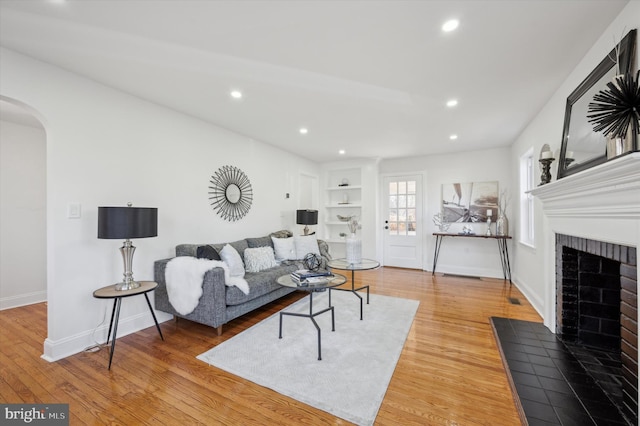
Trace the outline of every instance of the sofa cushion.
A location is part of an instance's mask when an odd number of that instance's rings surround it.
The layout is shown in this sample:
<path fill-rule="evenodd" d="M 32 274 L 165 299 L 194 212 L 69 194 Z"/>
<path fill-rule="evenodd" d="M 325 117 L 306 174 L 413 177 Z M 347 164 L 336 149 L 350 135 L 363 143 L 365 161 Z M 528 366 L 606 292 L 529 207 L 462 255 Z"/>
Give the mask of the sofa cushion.
<path fill-rule="evenodd" d="M 273 247 L 273 243 L 271 240 L 270 236 L 264 236 L 266 237 L 252 238 L 247 238 L 247 243 L 249 248 L 270 247 L 274 248 Z"/>
<path fill-rule="evenodd" d="M 199 246 L 197 249 L 196 257 L 198 258 L 202 258 L 212 260 L 221 260 L 221 258 L 219 254 L 212 245 L 205 245 L 203 246 Z"/>
<path fill-rule="evenodd" d="M 292 264 L 290 265 L 282 265 L 255 273 L 246 273 L 244 277 L 248 284 L 250 289 L 249 294 L 245 295 L 241 290 L 236 287 L 226 287 L 226 305 L 238 305 L 269 293 L 282 287 L 276 280 L 280 276 L 289 274 L 294 271 L 300 268 L 300 264 Z"/>
<path fill-rule="evenodd" d="M 231 245 L 227 244 L 223 248 L 220 252 L 220 255 L 222 259 L 227 265 L 229 268 L 229 273 L 231 277 L 243 277 L 245 274 L 245 270 L 244 265 L 239 253 Z"/>
<path fill-rule="evenodd" d="M 274 252 L 272 247 L 265 247 L 247 248 L 245 251 L 244 263 L 246 272 L 258 272 L 277 266 L 277 263 L 274 256 Z"/>

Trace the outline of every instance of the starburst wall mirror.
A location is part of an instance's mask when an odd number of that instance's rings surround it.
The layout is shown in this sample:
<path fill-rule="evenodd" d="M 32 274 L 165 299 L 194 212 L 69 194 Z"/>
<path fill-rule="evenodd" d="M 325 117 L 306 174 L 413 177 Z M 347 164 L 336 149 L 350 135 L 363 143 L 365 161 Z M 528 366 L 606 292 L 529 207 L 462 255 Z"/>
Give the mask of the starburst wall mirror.
<path fill-rule="evenodd" d="M 244 217 L 249 211 L 251 207 L 253 198 L 252 187 L 249 179 L 243 171 L 236 167 L 226 165 L 217 170 L 211 177 L 209 188 L 209 197 L 210 203 L 216 213 L 224 219 L 230 221 L 237 221 Z"/>

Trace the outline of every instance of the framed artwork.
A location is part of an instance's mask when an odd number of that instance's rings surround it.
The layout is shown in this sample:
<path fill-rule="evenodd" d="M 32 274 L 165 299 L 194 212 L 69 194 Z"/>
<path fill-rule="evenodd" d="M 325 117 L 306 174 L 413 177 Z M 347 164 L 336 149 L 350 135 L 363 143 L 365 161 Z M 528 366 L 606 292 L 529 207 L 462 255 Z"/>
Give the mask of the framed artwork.
<path fill-rule="evenodd" d="M 498 181 L 490 181 L 488 182 L 454 183 L 442 184 L 442 207 L 443 221 L 447 223 L 486 222 L 491 210 L 492 220 L 496 219 L 498 215 Z"/>

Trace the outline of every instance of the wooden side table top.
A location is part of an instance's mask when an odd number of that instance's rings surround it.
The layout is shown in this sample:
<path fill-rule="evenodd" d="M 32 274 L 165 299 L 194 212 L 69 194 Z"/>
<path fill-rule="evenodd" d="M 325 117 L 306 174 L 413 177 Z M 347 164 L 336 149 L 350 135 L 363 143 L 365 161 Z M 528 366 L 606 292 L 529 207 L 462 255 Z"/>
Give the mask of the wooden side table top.
<path fill-rule="evenodd" d="M 155 289 L 159 285 L 154 281 L 137 281 L 140 283 L 140 287 L 134 289 L 126 290 L 116 290 L 116 285 L 114 284 L 97 289 L 92 293 L 95 298 L 111 299 L 116 298 L 127 297 L 141 294 L 146 293 Z"/>

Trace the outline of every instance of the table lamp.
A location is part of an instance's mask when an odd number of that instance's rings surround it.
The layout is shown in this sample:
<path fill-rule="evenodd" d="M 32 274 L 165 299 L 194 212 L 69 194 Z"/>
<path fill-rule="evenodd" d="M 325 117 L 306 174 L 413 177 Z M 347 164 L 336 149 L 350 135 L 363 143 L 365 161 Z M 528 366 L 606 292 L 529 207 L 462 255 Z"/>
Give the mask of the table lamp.
<path fill-rule="evenodd" d="M 124 280 L 116 285 L 116 290 L 130 290 L 140 287 L 140 283 L 133 281 L 132 264 L 135 248 L 130 240 L 134 238 L 144 238 L 157 236 L 157 208 L 133 207 L 129 202 L 127 207 L 98 207 L 98 239 L 125 239 L 123 245 L 120 249 L 124 263 Z"/>
<path fill-rule="evenodd" d="M 305 225 L 304 230 L 304 235 L 309 235 L 309 229 L 308 225 L 316 225 L 318 220 L 318 210 L 297 210 L 296 219 L 296 223 L 300 225 Z"/>

